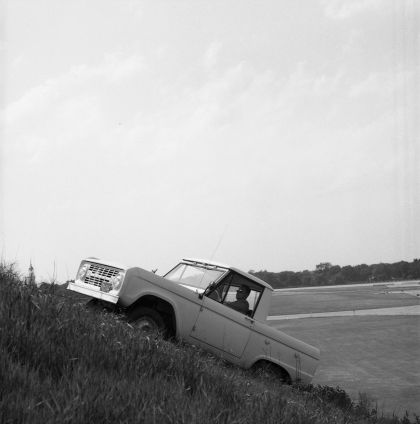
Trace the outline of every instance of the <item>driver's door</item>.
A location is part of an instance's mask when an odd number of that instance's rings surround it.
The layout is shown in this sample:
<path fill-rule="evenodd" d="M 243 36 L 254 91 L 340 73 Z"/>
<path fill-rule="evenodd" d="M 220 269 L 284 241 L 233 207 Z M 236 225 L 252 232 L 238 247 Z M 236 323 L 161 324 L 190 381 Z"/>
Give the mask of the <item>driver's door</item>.
<path fill-rule="evenodd" d="M 208 297 L 204 297 L 202 305 L 196 322 L 192 329 L 191 336 L 202 344 L 237 357 L 241 357 L 249 339 L 252 326 L 254 322 L 252 318 L 233 309 Z"/>

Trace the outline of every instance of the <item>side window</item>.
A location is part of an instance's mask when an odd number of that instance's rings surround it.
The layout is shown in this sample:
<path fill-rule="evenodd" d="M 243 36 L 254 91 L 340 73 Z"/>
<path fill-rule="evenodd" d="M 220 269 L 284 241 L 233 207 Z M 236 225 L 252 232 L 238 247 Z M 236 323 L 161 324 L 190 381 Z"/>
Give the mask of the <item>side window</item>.
<path fill-rule="evenodd" d="M 248 300 L 250 306 L 251 312 L 252 310 L 252 315 L 256 308 L 261 295 L 262 291 L 251 290 L 250 294 L 247 300 Z"/>
<path fill-rule="evenodd" d="M 220 284 L 208 294 L 208 297 L 221 303 L 239 312 L 252 317 L 259 301 L 263 288 L 253 281 L 248 279 L 241 275 L 231 272 Z"/>

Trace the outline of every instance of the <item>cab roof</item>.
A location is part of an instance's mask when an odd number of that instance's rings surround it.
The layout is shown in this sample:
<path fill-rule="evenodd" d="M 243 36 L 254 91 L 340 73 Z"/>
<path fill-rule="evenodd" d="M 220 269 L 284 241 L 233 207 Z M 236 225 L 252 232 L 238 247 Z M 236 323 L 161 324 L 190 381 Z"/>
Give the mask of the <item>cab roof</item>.
<path fill-rule="evenodd" d="M 243 271 L 235 267 L 210 260 L 203 259 L 187 258 L 182 259 L 183 262 L 199 264 L 205 266 L 212 266 L 231 270 L 257 283 L 261 285 L 270 290 L 273 290 L 272 286 L 267 283 L 263 280 L 253 275 Z"/>

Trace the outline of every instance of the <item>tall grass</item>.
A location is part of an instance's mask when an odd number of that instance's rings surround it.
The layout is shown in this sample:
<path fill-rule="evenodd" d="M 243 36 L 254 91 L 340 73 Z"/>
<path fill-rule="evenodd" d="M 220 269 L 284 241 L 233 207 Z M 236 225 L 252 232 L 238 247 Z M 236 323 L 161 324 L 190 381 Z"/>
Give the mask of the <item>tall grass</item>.
<path fill-rule="evenodd" d="M 39 288 L 21 281 L 10 266 L 0 265 L 0 423 L 239 423 L 399 423 L 404 421 L 395 417 L 387 418 L 379 417 L 367 409 L 362 410 L 352 403 L 346 393 L 336 389 L 317 387 L 305 388 L 282 386 L 273 380 L 252 374 L 228 365 L 195 347 L 166 341 L 158 337 L 145 337 L 134 329 L 122 318 L 113 314 L 91 312 L 74 297 L 66 296 L 54 286 Z"/>

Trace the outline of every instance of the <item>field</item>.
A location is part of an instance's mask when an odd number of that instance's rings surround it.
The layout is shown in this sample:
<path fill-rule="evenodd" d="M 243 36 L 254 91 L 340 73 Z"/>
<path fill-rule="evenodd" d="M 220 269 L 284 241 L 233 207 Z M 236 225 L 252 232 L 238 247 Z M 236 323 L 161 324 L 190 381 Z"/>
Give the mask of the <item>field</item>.
<path fill-rule="evenodd" d="M 410 309 L 420 304 L 418 293 L 418 283 L 409 283 L 404 285 L 395 284 L 355 287 L 327 287 L 308 290 L 302 289 L 276 291 L 270 313 L 273 319 L 269 321 L 271 325 L 287 333 L 310 343 L 320 348 L 322 353 L 321 363 L 314 380 L 315 384 L 339 386 L 348 392 L 356 400 L 359 392 L 364 392 L 376 403 L 379 412 L 401 414 L 406 410 L 420 414 L 420 315 L 386 315 L 387 309 L 377 316 L 363 315 L 365 309 L 388 308 L 391 313 L 395 307 Z M 322 317 L 292 319 L 276 319 L 281 315 L 320 313 L 341 311 L 354 311 L 359 315 L 337 316 L 333 313 Z"/>

